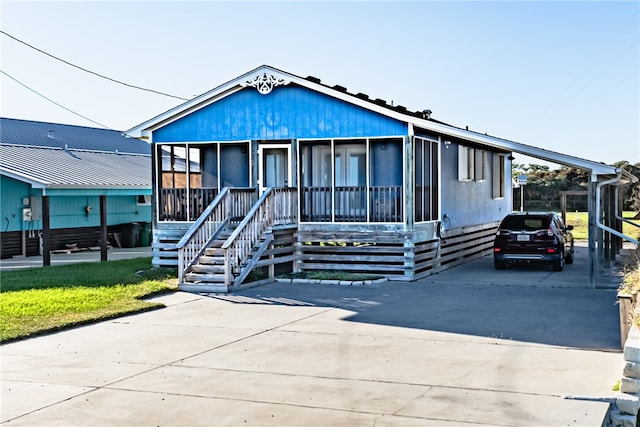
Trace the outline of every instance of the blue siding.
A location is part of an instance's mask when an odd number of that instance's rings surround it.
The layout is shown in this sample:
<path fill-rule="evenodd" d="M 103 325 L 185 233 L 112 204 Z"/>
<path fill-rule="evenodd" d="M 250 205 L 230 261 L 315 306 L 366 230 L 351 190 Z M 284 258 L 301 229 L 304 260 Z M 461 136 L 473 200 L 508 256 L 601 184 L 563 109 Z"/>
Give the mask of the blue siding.
<path fill-rule="evenodd" d="M 274 139 L 361 137 L 373 136 L 407 135 L 407 123 L 392 119 L 337 99 L 296 86 L 277 87 L 269 95 L 261 95 L 255 88 L 246 88 L 186 116 L 155 131 L 153 135 L 154 142 L 181 142 Z"/>
<path fill-rule="evenodd" d="M 100 221 L 99 196 L 71 196 L 67 197 L 50 197 L 50 223 L 52 229 L 78 227 L 85 227 L 100 226 Z M 135 196 L 107 196 L 107 225 L 115 225 L 123 223 L 136 222 L 151 222 L 151 206 L 137 206 Z M 91 206 L 92 210 L 88 216 L 85 213 L 85 206 Z"/>
<path fill-rule="evenodd" d="M 1 231 L 4 232 L 19 231 L 23 230 L 22 213 L 22 198 L 30 196 L 30 185 L 5 176 L 0 176 L 0 209 Z"/>
<path fill-rule="evenodd" d="M 41 229 L 42 225 L 40 208 L 42 202 L 34 202 L 32 206 L 35 220 L 30 223 L 22 221 L 22 198 L 32 196 L 40 197 L 40 190 L 31 190 L 30 185 L 5 176 L 0 176 L 0 185 L 2 189 L 0 193 L 0 208 L 1 232 Z M 99 226 L 100 222 L 99 196 L 95 195 L 84 196 L 72 195 L 65 196 L 50 196 L 50 225 L 52 229 Z M 108 225 L 114 225 L 132 222 L 151 222 L 151 205 L 137 205 L 137 198 L 134 194 L 124 196 L 107 196 L 107 219 Z M 92 207 L 91 213 L 87 216 L 84 209 L 88 205 Z M 149 190 L 139 190 L 138 194 L 147 194 Z"/>

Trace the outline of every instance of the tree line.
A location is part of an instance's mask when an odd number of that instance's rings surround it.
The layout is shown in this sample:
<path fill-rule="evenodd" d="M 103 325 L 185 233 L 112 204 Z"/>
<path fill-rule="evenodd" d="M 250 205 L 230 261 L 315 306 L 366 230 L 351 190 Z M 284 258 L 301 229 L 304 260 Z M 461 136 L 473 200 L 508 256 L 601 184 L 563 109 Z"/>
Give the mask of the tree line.
<path fill-rule="evenodd" d="M 533 164 L 521 164 L 514 162 L 512 166 L 513 179 L 517 182 L 518 176 L 525 175 L 528 181 L 524 187 L 524 210 L 535 211 L 560 211 L 560 191 L 586 191 L 590 173 L 574 167 L 564 166 L 552 170 L 549 166 Z M 623 186 L 622 204 L 624 210 L 635 211 L 640 210 L 640 183 Z M 587 211 L 587 196 L 567 196 L 567 210 Z M 635 176 L 640 177 L 640 163 L 631 164 L 627 161 L 620 161 L 613 164 L 613 166 L 623 168 Z M 519 210 L 521 204 L 520 189 L 514 189 L 513 196 L 513 210 Z"/>

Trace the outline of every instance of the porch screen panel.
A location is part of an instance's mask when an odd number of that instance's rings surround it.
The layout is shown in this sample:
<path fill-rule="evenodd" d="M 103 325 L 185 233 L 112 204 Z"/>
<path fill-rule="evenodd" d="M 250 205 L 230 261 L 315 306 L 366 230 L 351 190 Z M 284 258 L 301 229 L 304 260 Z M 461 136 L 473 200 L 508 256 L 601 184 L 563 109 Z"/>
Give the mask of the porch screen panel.
<path fill-rule="evenodd" d="M 336 222 L 367 222 L 367 188 L 366 145 L 364 140 L 350 141 L 336 141 L 334 148 L 334 166 L 335 176 L 334 199 L 334 217 Z"/>
<path fill-rule="evenodd" d="M 414 216 L 415 222 L 421 222 L 437 220 L 439 216 L 439 208 L 438 204 L 439 194 L 439 175 L 438 144 L 437 142 L 421 138 L 415 138 L 414 155 L 415 185 L 415 209 Z"/>
<path fill-rule="evenodd" d="M 221 180 L 220 187 L 249 187 L 249 156 L 247 144 L 234 144 L 220 143 L 220 174 Z"/>
<path fill-rule="evenodd" d="M 308 222 L 331 222 L 333 206 L 332 193 L 333 178 L 332 157 L 331 145 L 330 141 L 309 141 L 301 144 L 300 149 L 300 169 L 301 191 L 300 202 L 301 220 Z"/>
<path fill-rule="evenodd" d="M 415 175 L 414 184 L 414 222 L 422 222 L 424 217 L 423 179 L 424 173 L 423 169 L 424 159 L 423 143 L 421 139 L 416 138 L 414 145 L 414 171 Z"/>
<path fill-rule="evenodd" d="M 158 168 L 160 171 L 160 176 L 158 184 L 159 195 L 158 200 L 158 214 L 160 220 L 177 221 L 185 221 L 187 218 L 187 153 L 185 145 L 158 145 L 157 150 Z"/>
<path fill-rule="evenodd" d="M 369 221 L 374 222 L 401 222 L 403 218 L 403 178 L 402 174 L 403 168 L 403 141 L 397 138 L 392 139 L 370 139 L 370 156 Z"/>

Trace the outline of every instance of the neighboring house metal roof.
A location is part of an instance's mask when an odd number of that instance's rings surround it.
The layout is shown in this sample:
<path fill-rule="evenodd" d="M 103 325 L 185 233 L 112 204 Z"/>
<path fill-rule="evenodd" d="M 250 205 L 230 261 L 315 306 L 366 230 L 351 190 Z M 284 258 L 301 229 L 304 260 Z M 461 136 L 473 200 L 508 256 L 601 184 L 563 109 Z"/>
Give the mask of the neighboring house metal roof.
<path fill-rule="evenodd" d="M 192 112 L 211 104 L 248 86 L 254 86 L 262 81 L 275 82 L 275 85 L 284 85 L 292 83 L 333 97 L 406 123 L 408 126 L 436 132 L 453 138 L 457 138 L 496 149 L 519 153 L 555 163 L 567 165 L 590 171 L 593 175 L 614 176 L 620 174 L 628 181 L 636 181 L 637 178 L 620 168 L 508 140 L 456 127 L 431 118 L 431 110 L 411 112 L 402 106 L 393 106 L 380 99 L 371 100 L 368 95 L 360 93 L 354 94 L 350 93 L 343 86 L 329 86 L 321 83 L 320 79 L 313 77 L 302 78 L 267 65 L 263 65 L 163 113 L 128 130 L 126 134 L 135 138 L 148 138 L 151 132 Z"/>
<path fill-rule="evenodd" d="M 75 189 L 146 190 L 151 191 L 151 149 L 148 143 L 132 138 L 125 137 L 118 131 L 42 122 L 0 118 L 0 174 L 31 184 L 34 188 L 51 189 Z"/>
<path fill-rule="evenodd" d="M 15 179 L 30 183 L 37 188 L 151 188 L 151 155 L 102 152 L 43 147 L 39 147 L 4 144 L 0 144 L 0 172 Z"/>
<path fill-rule="evenodd" d="M 63 148 L 126 153 L 150 154 L 150 147 L 148 143 L 135 138 L 126 137 L 123 132 L 119 131 L 54 123 L 5 118 L 0 118 L 0 143 L 5 144 Z"/>

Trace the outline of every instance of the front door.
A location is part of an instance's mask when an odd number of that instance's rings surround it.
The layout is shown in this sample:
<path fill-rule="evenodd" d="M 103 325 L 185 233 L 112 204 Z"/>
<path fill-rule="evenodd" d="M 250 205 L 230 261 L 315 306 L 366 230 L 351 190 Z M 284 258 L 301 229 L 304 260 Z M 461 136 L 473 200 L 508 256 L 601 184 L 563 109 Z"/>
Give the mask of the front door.
<path fill-rule="evenodd" d="M 260 180 L 259 185 L 261 193 L 267 188 L 272 187 L 288 187 L 291 182 L 291 154 L 290 145 L 278 144 L 261 144 L 259 147 L 259 172 Z"/>

